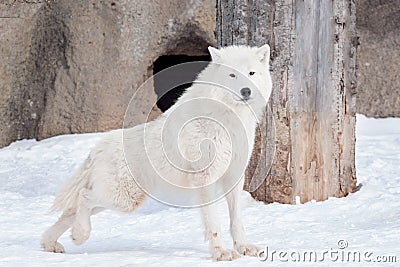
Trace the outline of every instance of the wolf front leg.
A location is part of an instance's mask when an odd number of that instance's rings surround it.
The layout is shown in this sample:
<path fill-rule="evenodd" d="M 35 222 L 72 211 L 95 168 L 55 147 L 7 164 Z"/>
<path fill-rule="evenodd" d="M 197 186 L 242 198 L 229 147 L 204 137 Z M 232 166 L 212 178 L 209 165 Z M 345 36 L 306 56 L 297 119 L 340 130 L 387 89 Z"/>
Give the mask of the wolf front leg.
<path fill-rule="evenodd" d="M 221 231 L 217 208 L 216 203 L 213 202 L 209 204 L 205 204 L 201 207 L 202 217 L 205 229 L 205 237 L 208 242 L 209 240 L 209 249 L 212 256 L 213 260 L 220 261 L 230 261 L 235 259 L 239 257 L 238 251 L 227 249 L 225 246 L 223 241 L 221 237 Z M 214 194 L 214 188 L 210 190 L 209 185 L 201 189 L 201 199 L 205 201 L 202 203 L 208 203 Z"/>
<path fill-rule="evenodd" d="M 231 234 L 233 239 L 234 247 L 240 254 L 244 255 L 253 256 L 257 256 L 259 249 L 257 246 L 248 243 L 245 234 L 244 228 L 242 222 L 241 208 L 240 201 L 240 197 L 244 183 L 240 183 L 233 188 L 233 189 L 226 197 L 228 205 L 230 217 L 230 226 Z"/>

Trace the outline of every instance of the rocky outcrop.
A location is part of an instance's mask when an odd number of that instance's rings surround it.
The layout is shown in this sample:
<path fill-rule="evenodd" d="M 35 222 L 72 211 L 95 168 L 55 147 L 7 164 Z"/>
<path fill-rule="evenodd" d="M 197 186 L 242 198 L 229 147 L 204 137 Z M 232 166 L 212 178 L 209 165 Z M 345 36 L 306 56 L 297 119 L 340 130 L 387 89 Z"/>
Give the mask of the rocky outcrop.
<path fill-rule="evenodd" d="M 0 5 L 0 94 L 0 147 L 6 145 L 12 141 L 18 139 L 33 135 L 37 117 L 36 107 L 42 104 L 43 101 L 34 103 L 31 99 L 36 92 L 23 90 L 21 87 L 29 88 L 23 84 L 24 74 L 29 72 L 27 64 L 30 57 L 30 49 L 33 45 L 33 37 L 34 27 L 33 22 L 36 15 L 43 5 L 42 3 L 34 2 L 29 4 L 17 2 L 12 0 L 7 0 Z M 41 97 L 34 97 L 39 99 Z M 25 128 L 26 132 L 22 129 Z"/>
<path fill-rule="evenodd" d="M 357 101 L 357 112 L 373 117 L 377 117 L 400 116 L 400 28 L 400 2 L 397 0 L 388 0 L 384 1 L 374 0 L 357 0 L 357 28 L 360 39 L 360 45 L 358 51 L 358 55 L 359 79 Z"/>
<path fill-rule="evenodd" d="M 41 139 L 59 134 L 103 131 L 121 127 L 129 100 L 144 81 L 152 75 L 152 64 L 160 55 L 173 54 L 202 55 L 207 53 L 207 46 L 215 44 L 214 34 L 215 26 L 215 2 L 210 0 L 198 1 L 177 0 L 133 1 L 124 0 L 116 1 L 108 0 L 74 1 L 65 0 L 31 1 L 6 0 L 0 6 L 0 89 L 0 146 L 4 146 L 16 139 L 33 138 Z M 150 86 L 137 103 L 137 110 L 149 110 L 156 101 L 156 95 Z M 147 114 L 132 114 L 130 123 L 144 121 Z M 159 112 L 155 107 L 151 116 L 156 116 Z"/>

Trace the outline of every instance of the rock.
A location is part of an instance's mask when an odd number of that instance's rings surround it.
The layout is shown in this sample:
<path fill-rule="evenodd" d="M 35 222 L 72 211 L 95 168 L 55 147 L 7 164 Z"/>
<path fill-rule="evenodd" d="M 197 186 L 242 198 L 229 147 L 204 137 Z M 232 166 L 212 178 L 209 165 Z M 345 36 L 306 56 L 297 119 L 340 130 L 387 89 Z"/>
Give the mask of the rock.
<path fill-rule="evenodd" d="M 37 104 L 32 97 L 35 92 L 28 91 L 29 86 L 24 84 L 24 77 L 29 71 L 27 63 L 30 57 L 30 48 L 33 44 L 33 35 L 35 16 L 43 5 L 43 3 L 33 3 L 28 4 L 19 2 L 12 0 L 8 0 L 1 3 L 0 6 L 0 93 L 0 147 L 6 145 L 15 140 L 30 136 L 34 136 L 37 114 L 39 114 Z"/>
<path fill-rule="evenodd" d="M 34 138 L 41 139 L 61 134 L 105 131 L 122 127 L 125 112 L 129 101 L 135 92 L 152 74 L 152 64 L 160 55 L 173 54 L 202 55 L 207 54 L 207 45 L 215 45 L 214 31 L 215 27 L 215 2 L 210 0 L 198 1 L 177 0 L 133 1 L 123 0 L 117 1 L 105 0 L 83 1 L 55 0 L 43 1 L 22 1 L 8 0 L 0 5 L 0 36 L 2 41 L 0 45 L 0 84 L 1 88 L 0 105 L 1 109 L 0 118 L 0 146 L 4 146 L 15 140 L 25 138 Z M 141 111 L 152 111 L 149 120 L 161 113 L 154 105 L 156 96 L 150 82 L 146 91 L 136 101 L 135 112 L 129 116 L 129 125 L 147 121 L 147 113 Z"/>
<path fill-rule="evenodd" d="M 357 112 L 372 117 L 377 117 L 400 116 L 400 76 L 399 72 L 400 68 L 400 2 L 397 0 L 380 1 L 376 0 L 357 0 L 357 29 L 360 40 L 360 44 L 357 55 L 359 71 L 358 75 L 359 79 L 357 101 Z"/>

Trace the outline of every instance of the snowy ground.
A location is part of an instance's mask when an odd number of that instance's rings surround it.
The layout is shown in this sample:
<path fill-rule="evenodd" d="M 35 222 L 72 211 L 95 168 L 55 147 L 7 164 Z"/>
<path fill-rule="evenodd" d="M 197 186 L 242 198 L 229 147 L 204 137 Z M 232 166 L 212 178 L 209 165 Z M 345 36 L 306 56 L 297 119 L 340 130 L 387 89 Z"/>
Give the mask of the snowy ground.
<path fill-rule="evenodd" d="M 245 225 L 249 239 L 262 248 L 268 246 L 268 259 L 263 262 L 256 258 L 243 257 L 231 263 L 211 262 L 204 239 L 198 210 L 172 208 L 150 200 L 135 213 L 129 215 L 112 212 L 103 212 L 93 217 L 93 229 L 91 237 L 84 245 L 77 247 L 70 241 L 68 231 L 60 240 L 67 250 L 66 255 L 43 252 L 39 245 L 41 233 L 56 220 L 58 214 L 48 214 L 55 193 L 62 183 L 85 158 L 91 148 L 101 138 L 101 134 L 92 134 L 60 136 L 39 142 L 32 140 L 18 141 L 0 150 L 0 266 L 84 266 L 226 266 L 282 266 L 293 265 L 296 255 L 314 252 L 318 254 L 318 259 L 325 258 L 324 265 L 344 266 L 350 264 L 341 262 L 341 252 L 361 252 L 361 262 L 357 266 L 396 266 L 396 263 L 376 263 L 377 256 L 397 256 L 397 266 L 400 266 L 400 119 L 369 119 L 358 115 L 356 156 L 358 182 L 362 184 L 360 191 L 342 199 L 332 198 L 324 202 L 299 205 L 285 205 L 279 204 L 263 205 L 252 200 L 243 193 Z M 220 203 L 224 234 L 227 244 L 231 245 L 228 227 L 228 216 L 225 204 Z M 338 240 L 342 240 L 339 246 L 348 244 L 347 248 L 340 250 L 338 246 Z M 366 252 L 371 262 L 363 261 Z M 314 266 L 323 264 L 312 262 L 306 266 Z M 271 262 L 272 251 L 276 251 Z M 333 262 L 339 254 L 339 260 Z"/>

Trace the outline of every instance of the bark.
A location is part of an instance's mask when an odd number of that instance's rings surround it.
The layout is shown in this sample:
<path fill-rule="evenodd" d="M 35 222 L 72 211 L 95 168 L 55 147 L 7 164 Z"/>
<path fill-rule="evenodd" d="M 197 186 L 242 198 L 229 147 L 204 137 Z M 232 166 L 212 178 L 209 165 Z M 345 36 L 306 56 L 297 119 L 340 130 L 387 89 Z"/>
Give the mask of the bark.
<path fill-rule="evenodd" d="M 252 0 L 217 0 L 217 43 L 222 46 L 236 44 L 261 45 L 268 42 L 271 47 L 271 67 L 273 79 L 273 91 L 266 114 L 266 118 L 257 132 L 255 147 L 250 164 L 246 172 L 246 187 L 256 199 L 268 202 L 294 203 L 298 199 L 303 203 L 313 199 L 324 200 L 331 196 L 342 197 L 356 189 L 354 152 L 355 142 L 355 94 L 356 84 L 355 61 L 356 40 L 355 31 L 355 6 L 353 0 L 339 1 L 301 1 L 279 0 L 272 1 Z M 254 176 L 255 181 L 264 180 L 256 191 L 252 191 L 250 179 Z M 272 168 L 268 167 L 272 161 Z"/>

